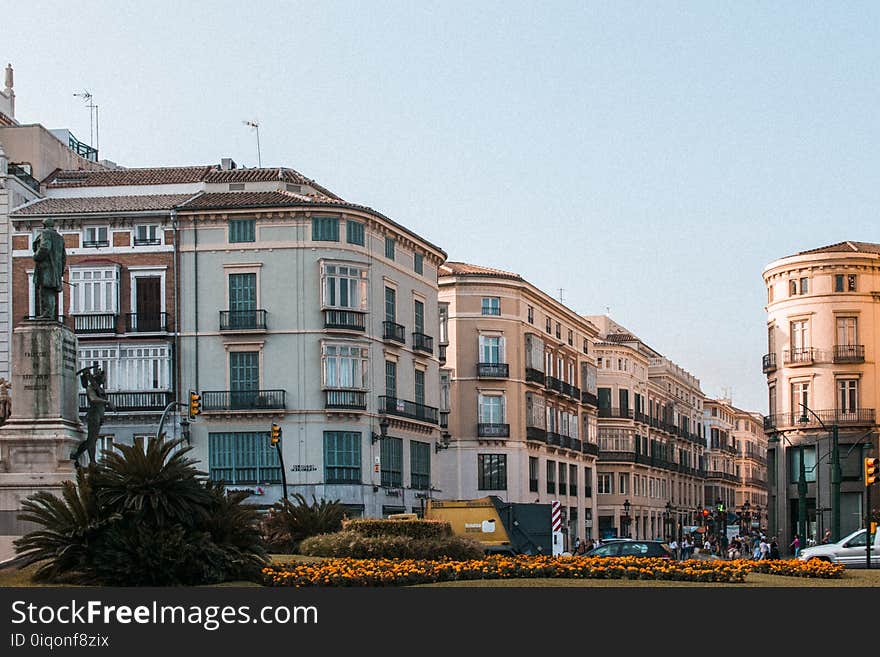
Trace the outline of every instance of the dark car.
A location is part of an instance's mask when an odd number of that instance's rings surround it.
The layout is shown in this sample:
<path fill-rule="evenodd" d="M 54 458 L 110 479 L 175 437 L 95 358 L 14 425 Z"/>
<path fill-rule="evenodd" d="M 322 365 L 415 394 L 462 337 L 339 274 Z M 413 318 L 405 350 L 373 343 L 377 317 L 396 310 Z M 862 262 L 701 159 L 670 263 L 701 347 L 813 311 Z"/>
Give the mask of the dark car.
<path fill-rule="evenodd" d="M 589 550 L 582 556 L 589 557 L 645 557 L 669 559 L 674 559 L 674 554 L 667 544 L 661 541 L 639 540 L 627 540 L 610 542 Z"/>

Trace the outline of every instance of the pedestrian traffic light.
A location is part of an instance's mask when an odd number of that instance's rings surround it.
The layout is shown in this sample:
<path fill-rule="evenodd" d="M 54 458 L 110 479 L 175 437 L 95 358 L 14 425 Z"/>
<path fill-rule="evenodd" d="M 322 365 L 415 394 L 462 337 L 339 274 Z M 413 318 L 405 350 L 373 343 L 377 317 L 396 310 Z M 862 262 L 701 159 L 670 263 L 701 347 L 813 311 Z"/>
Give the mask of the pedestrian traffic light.
<path fill-rule="evenodd" d="M 189 390 L 189 418 L 193 419 L 202 412 L 201 405 L 201 396 L 195 391 Z"/>
<path fill-rule="evenodd" d="M 705 519 L 709 517 L 710 513 L 710 512 L 707 508 L 703 508 L 702 511 L 702 517 Z"/>
<path fill-rule="evenodd" d="M 271 444 L 276 447 L 280 441 L 282 433 L 281 427 L 277 424 L 271 424 Z"/>
<path fill-rule="evenodd" d="M 864 459 L 865 471 L 865 483 L 866 487 L 876 483 L 880 478 L 880 459 L 874 457 L 870 457 Z"/>

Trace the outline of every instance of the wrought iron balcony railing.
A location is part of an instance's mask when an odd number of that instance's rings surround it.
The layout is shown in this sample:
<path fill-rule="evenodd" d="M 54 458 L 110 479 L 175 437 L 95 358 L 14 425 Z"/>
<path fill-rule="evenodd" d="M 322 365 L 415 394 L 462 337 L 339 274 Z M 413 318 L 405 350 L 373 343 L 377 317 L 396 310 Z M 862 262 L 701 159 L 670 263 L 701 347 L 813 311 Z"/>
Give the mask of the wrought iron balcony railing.
<path fill-rule="evenodd" d="M 814 348 L 796 348 L 798 349 L 784 350 L 783 353 L 783 360 L 784 364 L 811 364 L 814 360 Z"/>
<path fill-rule="evenodd" d="M 507 438 L 510 434 L 510 429 L 509 424 L 495 423 L 478 423 L 478 437 L 501 438 Z"/>
<path fill-rule="evenodd" d="M 477 364 L 477 374 L 479 378 L 508 378 L 509 374 L 509 367 L 507 363 L 481 363 L 483 362 Z"/>
<path fill-rule="evenodd" d="M 419 332 L 412 332 L 412 346 L 413 350 L 416 350 L 431 354 L 433 353 L 433 337 Z"/>
<path fill-rule="evenodd" d="M 405 344 L 405 326 L 389 321 L 383 321 L 383 339 L 387 341 L 393 341 L 401 344 Z"/>
<path fill-rule="evenodd" d="M 379 412 L 383 414 L 393 415 L 435 424 L 439 421 L 437 408 L 411 401 L 383 395 L 378 397 L 379 401 Z"/>
<path fill-rule="evenodd" d="M 286 390 L 236 390 L 214 391 L 202 391 L 202 411 L 246 410 L 259 411 L 285 409 Z"/>
<path fill-rule="evenodd" d="M 545 387 L 550 390 L 562 394 L 563 390 L 563 382 L 559 379 L 555 377 L 549 375 L 545 377 Z"/>
<path fill-rule="evenodd" d="M 168 328 L 167 313 L 162 312 L 160 313 L 126 313 L 126 324 L 125 328 L 126 332 L 167 332 Z"/>
<path fill-rule="evenodd" d="M 525 378 L 526 382 L 536 383 L 540 385 L 544 385 L 546 377 L 545 377 L 544 373 L 532 368 L 527 367 L 525 371 Z"/>
<path fill-rule="evenodd" d="M 324 328 L 329 329 L 337 329 L 355 331 L 361 332 L 365 331 L 365 313 L 347 310 L 331 309 L 324 309 Z"/>
<path fill-rule="evenodd" d="M 74 315 L 74 331 L 79 334 L 116 333 L 116 321 L 117 317 L 115 314 L 105 313 L 103 314 L 94 314 Z"/>
<path fill-rule="evenodd" d="M 788 428 L 797 428 L 812 429 L 825 427 L 829 428 L 833 425 L 848 426 L 872 425 L 875 421 L 875 409 L 866 408 L 850 409 L 851 410 L 828 409 L 815 410 L 814 413 L 787 413 L 764 416 L 764 431 L 770 431 Z"/>
<path fill-rule="evenodd" d="M 776 370 L 777 367 L 776 362 L 776 353 L 770 353 L 763 356 L 762 361 L 762 368 L 764 373 L 768 373 Z"/>
<path fill-rule="evenodd" d="M 583 390 L 582 389 L 581 396 L 581 403 L 585 405 L 598 406 L 598 399 L 596 394 Z"/>
<path fill-rule="evenodd" d="M 531 440 L 546 443 L 547 441 L 547 434 L 545 430 L 538 427 L 526 426 L 526 436 L 527 440 Z"/>
<path fill-rule="evenodd" d="M 598 418 L 611 418 L 634 419 L 634 410 L 627 408 L 607 407 L 603 408 L 601 406 L 598 410 Z"/>
<path fill-rule="evenodd" d="M 220 331 L 226 331 L 253 330 L 266 330 L 267 326 L 266 321 L 267 310 L 254 309 L 252 310 L 223 310 L 219 311 L 220 319 Z"/>
<path fill-rule="evenodd" d="M 114 407 L 106 409 L 108 413 L 142 412 L 161 412 L 173 399 L 173 393 L 169 391 L 122 391 L 107 393 L 107 397 Z M 86 393 L 80 393 L 78 397 L 79 411 L 86 412 L 89 406 Z"/>
<path fill-rule="evenodd" d="M 361 410 L 366 410 L 366 391 L 361 390 L 341 389 L 324 389 L 325 405 L 325 409 L 338 409 Z"/>
<path fill-rule="evenodd" d="M 835 345 L 833 352 L 833 363 L 863 363 L 865 359 L 865 349 L 864 345 Z"/>

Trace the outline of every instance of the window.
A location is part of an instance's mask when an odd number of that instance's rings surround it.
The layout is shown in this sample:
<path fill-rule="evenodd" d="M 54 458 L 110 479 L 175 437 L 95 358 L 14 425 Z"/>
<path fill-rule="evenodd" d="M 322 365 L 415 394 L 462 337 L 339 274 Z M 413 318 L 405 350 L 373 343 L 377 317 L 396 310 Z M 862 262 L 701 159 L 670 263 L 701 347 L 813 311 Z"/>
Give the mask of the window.
<path fill-rule="evenodd" d="M 857 325 L 857 317 L 836 317 L 836 334 L 837 344 L 843 346 L 853 346 L 858 344 Z"/>
<path fill-rule="evenodd" d="M 257 306 L 257 273 L 228 274 L 228 287 L 229 309 L 228 321 L 230 328 L 257 328 L 258 317 L 256 312 Z"/>
<path fill-rule="evenodd" d="M 418 300 L 414 300 L 414 332 L 424 334 L 425 325 L 424 322 L 424 303 Z"/>
<path fill-rule="evenodd" d="M 790 279 L 789 282 L 789 296 L 793 296 L 797 295 L 797 281 L 794 279 Z"/>
<path fill-rule="evenodd" d="M 558 473 L 559 477 L 559 495 L 567 495 L 567 464 L 559 462 L 559 467 Z"/>
<path fill-rule="evenodd" d="M 323 384 L 325 388 L 362 389 L 366 388 L 366 377 L 368 361 L 368 348 L 360 345 L 332 344 L 324 344 L 322 348 L 323 372 Z"/>
<path fill-rule="evenodd" d="M 80 268 L 70 267 L 71 296 L 70 309 L 71 314 L 118 314 L 118 302 L 119 278 L 117 266 L 94 268 Z"/>
<path fill-rule="evenodd" d="M 387 487 L 401 487 L 403 480 L 402 476 L 403 444 L 402 439 L 389 436 L 381 439 L 380 457 L 381 465 L 381 485 Z"/>
<path fill-rule="evenodd" d="M 449 308 L 449 304 L 441 303 L 438 308 L 439 316 L 439 344 L 448 344 L 448 330 Z"/>
<path fill-rule="evenodd" d="M 96 457 L 99 463 L 102 461 L 115 450 L 114 439 L 114 435 L 103 435 L 98 438 L 96 449 Z"/>
<path fill-rule="evenodd" d="M 478 490 L 507 490 L 506 454 L 478 454 Z"/>
<path fill-rule="evenodd" d="M 235 351 L 229 353 L 229 363 L 230 401 L 233 408 L 248 408 L 253 407 L 260 387 L 259 378 L 259 351 Z"/>
<path fill-rule="evenodd" d="M 505 420 L 505 399 L 503 395 L 488 395 L 480 394 L 478 399 L 479 415 L 479 422 L 482 424 L 503 424 Z"/>
<path fill-rule="evenodd" d="M 551 319 L 547 316 L 545 326 L 545 331 L 548 335 L 552 333 L 552 323 Z"/>
<path fill-rule="evenodd" d="M 582 350 L 584 354 L 588 354 L 589 348 L 589 346 L 588 339 L 584 337 L 583 342 Z"/>
<path fill-rule="evenodd" d="M 598 494 L 613 494 L 613 473 L 598 473 L 597 480 Z"/>
<path fill-rule="evenodd" d="M 570 346 L 573 346 L 573 332 L 572 330 L 568 330 L 568 332 L 567 341 Z"/>
<path fill-rule="evenodd" d="M 534 324 L 534 309 L 532 306 L 528 306 L 527 311 L 527 319 L 528 323 L 533 324 Z"/>
<path fill-rule="evenodd" d="M 546 460 L 546 469 L 547 491 L 550 494 L 556 494 L 556 462 L 551 460 Z"/>
<path fill-rule="evenodd" d="M 363 246 L 365 245 L 365 237 L 364 224 L 351 220 L 347 220 L 346 225 L 346 238 L 348 243 Z"/>
<path fill-rule="evenodd" d="M 418 369 L 414 370 L 414 384 L 415 400 L 416 404 L 423 405 L 425 404 L 425 371 Z"/>
<path fill-rule="evenodd" d="M 803 277 L 799 279 L 799 292 L 802 296 L 808 293 L 808 278 Z"/>
<path fill-rule="evenodd" d="M 228 225 L 228 243 L 255 242 L 255 219 L 230 219 Z"/>
<path fill-rule="evenodd" d="M 385 321 L 389 322 L 396 323 L 396 290 L 393 288 L 385 287 Z"/>
<path fill-rule="evenodd" d="M 386 396 L 396 398 L 397 394 L 397 363 L 393 361 L 386 361 L 385 366 L 385 370 Z"/>
<path fill-rule="evenodd" d="M 799 320 L 790 322 L 791 336 L 791 362 L 809 362 L 811 355 L 809 329 L 809 325 L 808 320 Z"/>
<path fill-rule="evenodd" d="M 837 381 L 838 401 L 838 411 L 844 414 L 850 413 L 855 414 L 858 409 L 858 380 L 854 379 L 840 379 Z"/>
<path fill-rule="evenodd" d="M 83 247 L 88 248 L 104 247 L 109 246 L 108 231 L 108 226 L 93 226 L 84 228 Z"/>
<path fill-rule="evenodd" d="M 78 353 L 79 368 L 87 367 L 97 362 L 104 371 L 106 379 L 105 388 L 109 391 L 134 391 L 169 390 L 171 386 L 171 358 L 169 345 L 151 344 L 145 345 L 119 347 L 115 346 L 96 346 L 80 347 Z"/>
<path fill-rule="evenodd" d="M 134 246 L 144 245 L 160 245 L 162 240 L 157 225 L 138 225 L 135 230 Z"/>
<path fill-rule="evenodd" d="M 816 450 L 815 446 L 803 446 L 803 454 L 805 474 L 805 482 L 816 482 Z M 788 449 L 790 469 L 790 475 L 789 479 L 792 484 L 800 482 L 801 454 L 801 447 Z"/>
<path fill-rule="evenodd" d="M 619 485 L 618 494 L 625 495 L 629 494 L 629 473 L 619 473 Z"/>
<path fill-rule="evenodd" d="M 430 444 L 417 441 L 410 441 L 411 473 L 411 486 L 413 489 L 426 490 L 430 488 Z"/>
<path fill-rule="evenodd" d="M 856 284 L 857 278 L 855 274 L 848 274 L 847 277 L 847 292 L 856 292 Z"/>
<path fill-rule="evenodd" d="M 801 381 L 791 383 L 791 412 L 793 420 L 797 421 L 804 412 L 803 407 L 809 408 L 809 391 L 810 383 L 807 381 Z"/>
<path fill-rule="evenodd" d="M 339 219 L 336 217 L 312 217 L 312 241 L 339 241 Z"/>
<path fill-rule="evenodd" d="M 500 297 L 482 297 L 481 314 L 483 315 L 500 315 Z"/>
<path fill-rule="evenodd" d="M 413 258 L 413 266 L 415 273 L 423 274 L 423 255 L 419 253 L 414 253 Z"/>
<path fill-rule="evenodd" d="M 556 322 L 555 329 L 555 336 L 557 339 L 561 339 L 561 324 L 558 322 Z"/>
<path fill-rule="evenodd" d="M 324 431 L 324 451 L 325 479 L 326 483 L 360 484 L 362 479 L 361 452 L 361 442 L 362 434 L 358 432 Z"/>
<path fill-rule="evenodd" d="M 578 470 L 576 465 L 569 465 L 569 494 L 572 496 L 577 496 L 577 474 Z"/>
<path fill-rule="evenodd" d="M 500 336 L 493 336 L 481 335 L 479 338 L 479 362 L 489 364 L 500 364 L 504 362 L 504 338 Z"/>
<path fill-rule="evenodd" d="M 229 432 L 213 433 L 209 434 L 209 477 L 215 481 L 221 480 L 229 484 L 281 484 L 281 471 L 277 449 L 271 443 L 268 432 Z"/>
<path fill-rule="evenodd" d="M 772 303 L 774 300 L 774 286 L 775 285 L 771 284 L 768 287 L 768 303 Z"/>
<path fill-rule="evenodd" d="M 395 240 L 390 237 L 385 237 L 385 257 L 393 261 L 395 257 Z"/>
<path fill-rule="evenodd" d="M 845 275 L 839 274 L 834 276 L 835 283 L 834 286 L 834 291 L 839 293 L 840 292 L 844 292 L 845 288 Z"/>
<path fill-rule="evenodd" d="M 529 457 L 529 492 L 537 492 L 539 483 L 538 480 L 539 458 L 535 457 Z"/>
<path fill-rule="evenodd" d="M 346 265 L 324 263 L 322 266 L 323 288 L 323 297 L 322 302 L 324 307 L 360 310 L 367 311 L 367 304 L 368 274 L 367 269 Z"/>
<path fill-rule="evenodd" d="M 585 495 L 587 497 L 592 497 L 592 468 L 588 467 L 584 467 Z"/>

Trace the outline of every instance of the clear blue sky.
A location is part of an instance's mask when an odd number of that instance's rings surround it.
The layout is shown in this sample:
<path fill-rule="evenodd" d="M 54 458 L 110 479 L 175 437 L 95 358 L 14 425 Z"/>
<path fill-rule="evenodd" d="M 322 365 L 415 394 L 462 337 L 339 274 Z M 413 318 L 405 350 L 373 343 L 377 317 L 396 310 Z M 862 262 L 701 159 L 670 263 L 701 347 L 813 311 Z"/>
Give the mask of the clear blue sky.
<path fill-rule="evenodd" d="M 263 165 L 290 165 L 352 201 L 372 206 L 445 248 L 450 258 L 512 270 L 553 294 L 562 286 L 566 302 L 579 312 L 609 314 L 700 379 L 705 393 L 716 396 L 729 387 L 738 406 L 766 412 L 766 388 L 759 361 L 766 348 L 762 267 L 777 257 L 844 239 L 878 241 L 880 104 L 880 3 L 746 2 L 635 3 L 395 2 L 178 2 L 15 2 L 0 8 L 0 58 L 15 64 L 18 119 L 68 129 L 88 140 L 89 112 L 73 93 L 88 88 L 99 106 L 101 155 L 128 167 L 213 163 L 228 155 L 243 165 L 256 166 L 255 137 L 242 120 L 260 120 Z"/>

